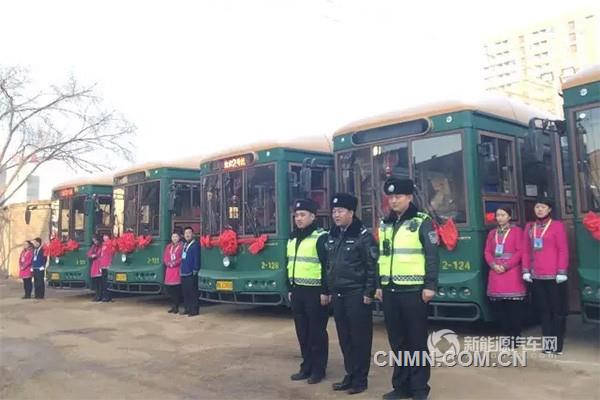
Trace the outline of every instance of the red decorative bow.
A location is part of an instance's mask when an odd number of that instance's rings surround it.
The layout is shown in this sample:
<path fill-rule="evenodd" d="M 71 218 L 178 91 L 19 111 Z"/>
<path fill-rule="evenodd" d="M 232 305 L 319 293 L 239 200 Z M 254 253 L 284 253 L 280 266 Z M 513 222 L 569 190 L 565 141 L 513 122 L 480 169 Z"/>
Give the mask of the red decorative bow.
<path fill-rule="evenodd" d="M 458 231 L 454 222 L 452 218 L 450 218 L 443 223 L 444 224 L 434 226 L 439 237 L 441 243 L 445 246 L 447 250 L 452 251 L 454 250 L 457 244 L 458 240 Z"/>
<path fill-rule="evenodd" d="M 43 252 L 45 256 L 50 257 L 60 257 L 64 255 L 65 251 L 64 247 L 61 241 L 57 238 L 55 238 L 43 246 Z"/>
<path fill-rule="evenodd" d="M 585 228 L 589 231 L 592 237 L 596 240 L 600 241 L 600 215 L 597 214 L 591 211 L 589 211 L 585 216 L 583 220 L 583 224 Z"/>

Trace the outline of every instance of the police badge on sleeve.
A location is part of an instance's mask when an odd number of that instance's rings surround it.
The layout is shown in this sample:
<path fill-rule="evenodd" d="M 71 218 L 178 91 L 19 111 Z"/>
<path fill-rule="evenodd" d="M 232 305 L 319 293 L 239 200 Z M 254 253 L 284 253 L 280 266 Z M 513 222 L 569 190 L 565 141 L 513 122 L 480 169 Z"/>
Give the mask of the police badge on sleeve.
<path fill-rule="evenodd" d="M 431 244 L 435 245 L 439 245 L 439 237 L 438 233 L 434 230 L 433 230 L 428 233 L 428 237 Z"/>

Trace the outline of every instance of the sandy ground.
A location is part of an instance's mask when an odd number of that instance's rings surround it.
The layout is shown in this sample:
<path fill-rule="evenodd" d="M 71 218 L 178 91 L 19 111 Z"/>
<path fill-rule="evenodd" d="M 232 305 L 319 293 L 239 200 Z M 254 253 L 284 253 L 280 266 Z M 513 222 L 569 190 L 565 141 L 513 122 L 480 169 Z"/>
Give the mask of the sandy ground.
<path fill-rule="evenodd" d="M 227 305 L 203 305 L 200 316 L 193 318 L 168 314 L 166 300 L 159 297 L 130 297 L 117 299 L 112 303 L 93 303 L 86 291 L 62 291 L 47 289 L 46 300 L 22 300 L 21 282 L 3 279 L 0 283 L 0 399 L 226 399 L 233 398 L 256 399 L 348 399 L 348 394 L 331 391 L 331 384 L 343 376 L 342 362 L 333 319 L 329 321 L 330 357 L 327 379 L 316 385 L 290 381 L 288 376 L 298 370 L 299 353 L 290 312 L 282 308 L 239 307 Z M 487 368 L 444 367 L 432 369 L 432 399 L 549 399 L 562 398 L 600 399 L 600 343 L 598 326 L 582 324 L 577 314 L 570 317 L 565 354 L 558 359 L 543 358 L 537 353 L 528 354 L 527 367 Z M 390 389 L 391 368 L 371 366 L 369 391 L 351 397 L 355 399 L 379 398 Z M 451 328 L 462 335 L 496 335 L 490 326 L 452 325 L 437 323 L 431 329 Z M 389 350 L 382 319 L 376 317 L 373 350 Z M 529 335 L 539 335 L 539 326 L 526 330 Z"/>

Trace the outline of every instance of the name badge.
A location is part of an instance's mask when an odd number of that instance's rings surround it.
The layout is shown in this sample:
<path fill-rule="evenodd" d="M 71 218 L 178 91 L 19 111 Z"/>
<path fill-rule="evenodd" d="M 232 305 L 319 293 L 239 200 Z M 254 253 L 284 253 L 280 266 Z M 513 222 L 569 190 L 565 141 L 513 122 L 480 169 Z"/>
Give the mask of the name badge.
<path fill-rule="evenodd" d="M 495 256 L 498 257 L 503 255 L 504 249 L 504 244 L 496 244 L 495 251 Z"/>
<path fill-rule="evenodd" d="M 187 252 L 184 251 L 182 254 L 182 259 L 184 259 L 185 261 L 187 253 Z"/>
<path fill-rule="evenodd" d="M 37 256 L 34 256 L 33 261 L 37 261 Z"/>
<path fill-rule="evenodd" d="M 176 255 L 172 254 L 174 255 L 171 255 L 171 261 L 175 261 L 176 259 Z"/>
<path fill-rule="evenodd" d="M 533 247 L 535 250 L 539 250 L 543 249 L 543 238 L 534 238 Z"/>

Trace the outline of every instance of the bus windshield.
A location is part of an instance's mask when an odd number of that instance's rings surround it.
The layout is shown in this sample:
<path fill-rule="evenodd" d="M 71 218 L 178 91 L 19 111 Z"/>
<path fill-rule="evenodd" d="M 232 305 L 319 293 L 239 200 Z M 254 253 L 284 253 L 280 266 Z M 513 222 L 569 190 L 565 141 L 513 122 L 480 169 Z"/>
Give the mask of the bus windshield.
<path fill-rule="evenodd" d="M 115 225 L 117 225 L 117 221 L 123 221 L 118 233 L 131 232 L 141 235 L 159 235 L 159 217 L 160 195 L 160 181 L 153 181 L 139 184 L 129 185 L 119 190 L 115 190 Z M 122 193 L 123 198 L 122 211 L 116 204 L 120 201 L 119 197 Z"/>
<path fill-rule="evenodd" d="M 66 241 L 72 239 L 81 242 L 84 240 L 85 226 L 85 196 L 77 196 L 75 197 L 66 197 L 58 199 L 55 203 L 53 212 L 57 212 L 57 216 L 53 217 L 56 228 L 57 237 L 62 241 Z"/>
<path fill-rule="evenodd" d="M 255 235 L 267 233 L 276 233 L 276 221 L 275 165 L 262 165 L 234 171 L 205 176 L 202 182 L 202 233 L 210 235 L 219 235 L 223 229 L 230 228 L 236 231 L 238 235 Z"/>
<path fill-rule="evenodd" d="M 418 190 L 414 202 L 426 211 L 433 212 L 443 220 L 453 218 L 455 222 L 462 223 L 466 222 L 466 207 L 464 201 L 464 180 L 462 138 L 460 133 L 440 136 L 399 141 L 385 144 L 378 144 L 338 154 L 339 176 L 339 190 L 352 193 L 359 197 L 359 215 L 365 225 L 372 228 L 381 218 L 389 213 L 389 208 L 383 192 L 383 182 L 391 175 L 403 178 L 413 177 Z"/>
<path fill-rule="evenodd" d="M 581 202 L 581 212 L 600 211 L 600 105 L 592 108 L 577 111 L 575 114 L 575 129 L 577 154 L 580 167 L 578 170 L 578 179 L 581 192 L 579 197 Z"/>

